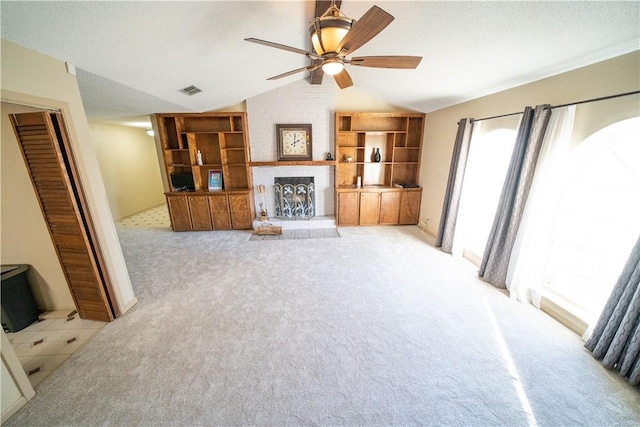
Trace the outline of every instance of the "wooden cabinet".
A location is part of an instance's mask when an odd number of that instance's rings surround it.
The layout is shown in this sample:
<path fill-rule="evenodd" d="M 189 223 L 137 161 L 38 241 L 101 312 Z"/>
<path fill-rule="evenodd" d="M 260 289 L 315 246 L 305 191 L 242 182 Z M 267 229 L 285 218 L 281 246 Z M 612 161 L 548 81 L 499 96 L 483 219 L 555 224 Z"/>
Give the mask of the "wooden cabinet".
<path fill-rule="evenodd" d="M 192 229 L 190 215 L 189 206 L 187 196 L 171 196 L 167 195 L 167 202 L 170 219 L 173 230 L 177 231 L 190 230 Z"/>
<path fill-rule="evenodd" d="M 166 194 L 173 230 L 190 230 L 251 229 L 254 215 L 246 118 L 246 113 L 170 113 L 172 114 L 154 114 L 164 157 L 164 164 L 167 177 L 171 190 Z M 214 189 L 210 181 L 210 173 L 220 173 L 222 177 L 222 189 Z"/>
<path fill-rule="evenodd" d="M 229 205 L 232 227 L 235 229 L 252 229 L 252 224 L 253 216 L 251 213 L 250 205 L 252 200 L 247 192 L 236 192 L 228 195 Z"/>
<path fill-rule="evenodd" d="M 336 209 L 337 215 L 337 222 L 339 226 L 358 225 L 359 223 L 359 207 L 360 197 L 358 191 L 341 191 L 337 193 L 337 205 Z"/>
<path fill-rule="evenodd" d="M 380 195 L 381 196 L 380 207 L 379 224 L 388 225 L 393 225 L 398 224 L 399 220 L 400 203 L 402 192 L 398 191 L 388 191 L 386 192 L 381 192 Z"/>
<path fill-rule="evenodd" d="M 338 225 L 409 224 L 417 224 L 419 217 L 421 189 L 418 185 L 425 115 L 420 113 L 335 113 L 335 140 L 336 166 L 335 179 L 337 207 L 336 212 Z M 359 194 L 353 202 L 351 195 L 352 191 Z"/>
<path fill-rule="evenodd" d="M 227 195 L 223 194 L 217 194 L 208 196 L 209 204 L 209 208 L 213 225 L 216 230 L 231 229 L 232 227 L 229 208 L 229 204 L 227 199 Z"/>
<path fill-rule="evenodd" d="M 209 208 L 209 204 L 207 196 L 201 195 L 197 196 L 193 196 L 187 197 L 191 221 L 192 230 L 212 230 L 212 223 Z"/>
<path fill-rule="evenodd" d="M 360 193 L 359 220 L 359 225 L 376 225 L 379 223 L 380 205 L 380 193 L 366 191 Z"/>
<path fill-rule="evenodd" d="M 378 189 L 366 187 L 362 189 L 336 189 L 337 210 L 337 222 L 339 226 L 365 225 L 413 225 L 418 224 L 422 189 L 418 188 L 403 189 L 399 188 L 382 188 Z"/>
<path fill-rule="evenodd" d="M 166 194 L 172 227 L 174 231 L 195 231 L 237 229 L 251 229 L 253 216 L 251 204 L 252 198 L 250 191 L 234 191 L 229 193 L 219 192 L 214 194 L 192 193 L 188 194 L 176 192 Z"/>
<path fill-rule="evenodd" d="M 421 189 L 410 189 L 412 190 L 403 191 L 400 201 L 400 207 L 398 224 L 418 224 L 421 201 Z"/>

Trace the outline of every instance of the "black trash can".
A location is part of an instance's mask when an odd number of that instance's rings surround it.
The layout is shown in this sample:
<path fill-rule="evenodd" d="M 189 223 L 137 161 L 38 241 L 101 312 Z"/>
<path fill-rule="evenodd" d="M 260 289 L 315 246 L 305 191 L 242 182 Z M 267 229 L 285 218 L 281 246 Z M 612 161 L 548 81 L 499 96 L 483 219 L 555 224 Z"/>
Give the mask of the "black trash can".
<path fill-rule="evenodd" d="M 26 275 L 30 265 L 1 265 L 1 289 L 0 291 L 1 319 L 2 326 L 5 332 L 18 332 L 38 320 L 38 312 Z"/>

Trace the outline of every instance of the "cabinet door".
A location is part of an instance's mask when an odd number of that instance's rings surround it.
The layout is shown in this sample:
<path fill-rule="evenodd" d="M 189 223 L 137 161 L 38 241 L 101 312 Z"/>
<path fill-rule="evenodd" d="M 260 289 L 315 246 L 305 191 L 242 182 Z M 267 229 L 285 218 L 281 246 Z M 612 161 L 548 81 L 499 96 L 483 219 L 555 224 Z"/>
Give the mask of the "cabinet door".
<path fill-rule="evenodd" d="M 237 194 L 228 194 L 231 221 L 233 229 L 252 229 L 252 216 L 250 206 L 249 193 L 241 193 Z"/>
<path fill-rule="evenodd" d="M 417 224 L 419 219 L 420 206 L 421 200 L 421 189 L 418 191 L 403 191 L 401 196 L 399 220 L 399 224 Z"/>
<path fill-rule="evenodd" d="M 399 218 L 401 191 L 394 191 L 392 192 L 385 192 L 381 193 L 380 212 L 379 223 L 382 224 L 392 225 L 393 224 L 398 224 Z"/>
<path fill-rule="evenodd" d="M 174 231 L 187 231 L 192 229 L 191 226 L 188 203 L 186 196 L 167 196 L 167 201 L 172 227 Z"/>
<path fill-rule="evenodd" d="M 213 230 L 212 225 L 207 196 L 188 196 L 188 200 L 191 222 L 193 230 Z"/>
<path fill-rule="evenodd" d="M 380 192 L 362 192 L 360 195 L 360 201 L 359 224 L 362 225 L 376 225 L 379 223 L 380 207 Z"/>
<path fill-rule="evenodd" d="M 232 229 L 229 211 L 229 207 L 227 197 L 224 193 L 218 195 L 210 195 L 208 198 L 211 217 L 213 228 L 217 230 L 226 229 Z"/>
<path fill-rule="evenodd" d="M 338 192 L 338 225 L 358 225 L 359 215 L 359 192 Z"/>

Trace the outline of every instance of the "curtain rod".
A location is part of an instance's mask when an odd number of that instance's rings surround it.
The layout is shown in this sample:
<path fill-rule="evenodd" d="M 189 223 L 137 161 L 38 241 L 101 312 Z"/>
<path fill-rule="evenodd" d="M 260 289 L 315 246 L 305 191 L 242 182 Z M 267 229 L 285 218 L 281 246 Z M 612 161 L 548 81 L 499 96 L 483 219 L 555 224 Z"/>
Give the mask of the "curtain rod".
<path fill-rule="evenodd" d="M 551 106 L 552 110 L 554 108 L 559 108 L 571 105 L 575 105 L 592 102 L 606 100 L 614 98 L 626 96 L 630 95 L 639 94 L 640 90 L 636 90 L 638 91 L 635 91 L 619 94 L 601 97 L 576 102 L 564 104 L 559 105 Z"/>
<path fill-rule="evenodd" d="M 590 99 L 574 102 L 564 104 L 556 105 L 550 107 L 551 109 L 564 107 L 571 105 L 577 105 L 585 103 L 593 102 L 611 99 L 630 95 L 639 94 L 640 90 L 629 92 Z M 524 113 L 522 111 L 500 115 L 493 116 L 479 119 L 470 119 L 473 121 L 478 121 L 494 119 L 516 115 Z"/>

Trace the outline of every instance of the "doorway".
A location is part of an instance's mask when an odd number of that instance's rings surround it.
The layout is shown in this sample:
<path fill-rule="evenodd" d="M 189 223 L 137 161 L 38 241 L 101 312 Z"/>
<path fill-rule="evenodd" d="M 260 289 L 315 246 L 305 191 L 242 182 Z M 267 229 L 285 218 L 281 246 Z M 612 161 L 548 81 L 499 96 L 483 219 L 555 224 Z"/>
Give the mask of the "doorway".
<path fill-rule="evenodd" d="M 66 160 L 57 163 L 51 156 L 51 149 L 46 147 L 45 140 L 50 137 L 65 138 L 64 121 L 59 121 L 57 126 L 44 133 L 29 124 L 22 134 L 30 146 L 28 155 L 35 159 L 27 169 L 20 146 L 12 127 L 10 117 L 25 117 L 60 114 L 27 106 L 2 102 L 2 137 L 0 194 L 2 198 L 1 215 L 2 236 L 0 254 L 2 264 L 26 264 L 30 266 L 27 276 L 37 306 L 42 311 L 66 314 L 58 318 L 50 313 L 49 319 L 36 322 L 19 331 L 10 332 L 7 336 L 32 385 L 36 385 L 63 362 L 68 356 L 84 344 L 106 322 L 83 319 L 77 314 L 65 315 L 82 308 L 90 280 L 82 263 L 84 256 L 71 240 L 77 241 L 73 234 L 63 231 L 74 223 L 61 211 L 65 209 L 58 184 L 48 179 L 48 175 L 53 176 L 55 168 L 65 168 L 65 173 L 73 173 L 68 169 L 73 162 L 72 153 L 68 153 Z M 107 318 L 93 315 L 85 310 L 84 317 L 92 317 L 101 320 L 111 320 L 114 314 L 109 314 Z M 66 256 L 71 253 L 72 268 L 61 257 L 61 252 Z M 81 192 L 76 181 L 68 181 L 75 183 L 70 193 Z M 43 201 L 43 196 L 52 196 L 51 202 Z"/>

